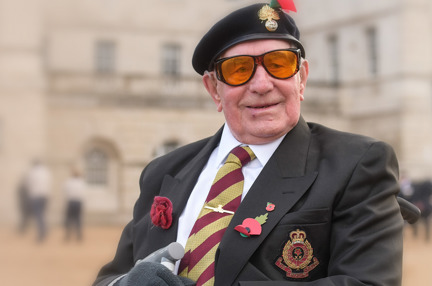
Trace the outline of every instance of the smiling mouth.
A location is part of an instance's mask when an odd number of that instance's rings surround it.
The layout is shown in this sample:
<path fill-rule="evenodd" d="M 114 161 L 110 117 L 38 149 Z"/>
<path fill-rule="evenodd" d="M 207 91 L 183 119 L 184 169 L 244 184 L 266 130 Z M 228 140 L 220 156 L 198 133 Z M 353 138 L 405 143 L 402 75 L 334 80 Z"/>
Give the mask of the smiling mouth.
<path fill-rule="evenodd" d="M 265 109 L 276 105 L 278 104 L 269 104 L 271 105 L 256 106 L 249 106 L 249 108 L 256 109 Z"/>

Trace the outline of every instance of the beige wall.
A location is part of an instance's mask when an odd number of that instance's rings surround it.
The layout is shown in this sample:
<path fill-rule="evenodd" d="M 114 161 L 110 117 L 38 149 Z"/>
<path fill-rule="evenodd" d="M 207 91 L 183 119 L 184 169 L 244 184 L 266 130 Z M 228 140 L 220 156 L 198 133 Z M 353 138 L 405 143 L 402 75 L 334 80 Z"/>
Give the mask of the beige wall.
<path fill-rule="evenodd" d="M 431 177 L 432 130 L 432 120 L 432 3 L 427 0 L 408 1 L 404 0 L 374 1 L 370 0 L 317 2 L 312 0 L 297 1 L 299 13 L 295 15 L 301 30 L 310 63 L 310 76 L 304 109 L 306 117 L 314 120 L 318 119 L 331 126 L 348 131 L 361 133 L 387 141 L 395 147 L 402 169 L 416 179 Z M 331 86 L 330 55 L 329 46 L 327 42 L 330 35 L 337 35 L 339 47 L 340 81 L 337 87 Z M 377 45 L 378 53 L 378 73 L 372 76 L 368 69 L 368 48 L 365 35 L 367 29 L 372 27 L 376 29 L 378 37 Z M 307 102 L 308 96 L 312 101 Z"/>
<path fill-rule="evenodd" d="M 1 194 L 0 207 L 0 213 L 1 221 L 13 219 L 15 207 L 15 192 L 16 182 L 31 158 L 39 156 L 44 157 L 46 150 L 46 119 L 47 113 L 46 96 L 44 88 L 45 76 L 42 71 L 41 44 L 41 13 L 39 0 L 28 3 L 24 0 L 10 1 L 1 0 L 0 5 L 0 120 L 1 124 L 0 145 L 0 190 Z"/>
<path fill-rule="evenodd" d="M 196 44 L 204 32 L 226 12 L 256 1 L 240 0 L 199 1 L 195 0 L 166 1 L 106 0 L 0 0 L 0 222 L 16 223 L 17 217 L 15 186 L 23 171 L 34 157 L 44 157 L 54 173 L 54 183 L 49 210 L 50 222 L 61 222 L 64 205 L 61 186 L 71 166 L 83 166 L 84 153 L 94 145 L 105 149 L 110 155 L 109 185 L 103 188 L 93 188 L 87 192 L 86 215 L 88 221 L 103 223 L 128 221 L 138 193 L 138 180 L 141 171 L 165 142 L 172 140 L 185 144 L 213 134 L 223 124 L 223 116 L 217 113 L 198 76 L 191 67 L 191 57 Z M 307 120 L 319 122 L 338 129 L 365 134 L 385 140 L 394 146 L 403 169 L 416 178 L 432 177 L 432 135 L 430 131 L 432 120 L 432 3 L 428 0 L 339 0 L 329 1 L 297 0 L 298 13 L 293 14 L 300 28 L 310 64 L 310 75 L 302 112 Z M 94 72 L 94 45 L 97 40 L 113 40 L 117 47 L 116 73 L 104 76 Z M 161 75 L 161 45 L 172 42 L 181 46 L 181 76 L 171 80 Z M 368 69 L 365 30 L 374 26 L 378 32 L 378 74 L 372 77 Z M 329 51 L 327 40 L 330 35 L 337 35 L 340 45 L 340 83 L 336 86 L 331 83 Z"/>

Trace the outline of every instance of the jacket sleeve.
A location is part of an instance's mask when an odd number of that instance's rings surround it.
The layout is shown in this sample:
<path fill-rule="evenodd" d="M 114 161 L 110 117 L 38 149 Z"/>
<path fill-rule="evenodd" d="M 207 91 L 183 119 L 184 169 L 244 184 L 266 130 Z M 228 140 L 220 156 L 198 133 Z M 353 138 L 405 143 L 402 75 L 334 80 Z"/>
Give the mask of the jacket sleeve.
<path fill-rule="evenodd" d="M 376 142 L 371 145 L 358 162 L 351 175 L 345 189 L 334 203 L 330 244 L 330 258 L 327 271 L 327 277 L 309 282 L 281 281 L 271 281 L 267 282 L 261 281 L 240 281 L 239 285 L 246 286 L 265 285 L 282 286 L 358 286 L 370 285 L 379 286 L 396 286 L 401 285 L 403 241 L 403 222 L 396 196 L 399 190 L 398 179 L 398 164 L 392 148 L 387 144 L 380 142 Z"/>

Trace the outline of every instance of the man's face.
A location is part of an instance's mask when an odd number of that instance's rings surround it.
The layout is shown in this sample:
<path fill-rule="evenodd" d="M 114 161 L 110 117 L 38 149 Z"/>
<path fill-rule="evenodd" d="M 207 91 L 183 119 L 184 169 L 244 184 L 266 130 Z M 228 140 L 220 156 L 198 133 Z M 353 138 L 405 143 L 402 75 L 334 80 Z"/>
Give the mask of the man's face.
<path fill-rule="evenodd" d="M 218 112 L 223 111 L 226 121 L 236 139 L 244 144 L 263 144 L 271 142 L 287 133 L 297 124 L 300 114 L 300 103 L 305 99 L 303 95 L 308 75 L 308 63 L 304 60 L 299 72 L 293 77 L 286 79 L 277 79 L 268 74 L 262 65 L 258 65 L 255 73 L 251 80 L 242 86 L 231 86 L 217 80 L 214 72 L 206 73 L 203 78 L 204 84 L 216 104 Z M 291 48 L 290 43 L 280 40 L 256 40 L 238 44 L 225 51 L 222 58 L 240 55 L 259 55 L 273 50 Z"/>

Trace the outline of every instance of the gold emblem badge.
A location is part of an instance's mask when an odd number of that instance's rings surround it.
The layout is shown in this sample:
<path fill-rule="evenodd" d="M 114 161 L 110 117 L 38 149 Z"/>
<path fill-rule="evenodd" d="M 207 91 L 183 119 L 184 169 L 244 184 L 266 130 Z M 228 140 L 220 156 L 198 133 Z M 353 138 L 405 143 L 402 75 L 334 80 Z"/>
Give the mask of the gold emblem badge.
<path fill-rule="evenodd" d="M 264 5 L 258 12 L 258 16 L 261 21 L 266 21 L 265 25 L 268 31 L 273 32 L 278 28 L 278 23 L 275 21 L 280 19 L 279 15 L 276 10 L 275 10 L 268 5 Z"/>
<path fill-rule="evenodd" d="M 283 249 L 282 257 L 279 257 L 275 263 L 279 268 L 286 272 L 286 276 L 292 278 L 303 278 L 308 277 L 310 271 L 314 269 L 319 263 L 318 259 L 315 257 L 313 257 L 313 249 L 310 244 L 306 239 L 306 233 L 298 229 L 290 233 L 290 239 L 285 245 Z"/>

